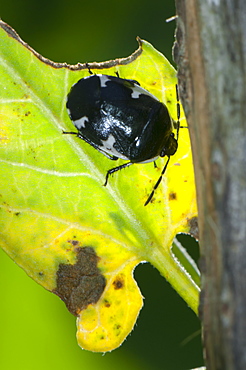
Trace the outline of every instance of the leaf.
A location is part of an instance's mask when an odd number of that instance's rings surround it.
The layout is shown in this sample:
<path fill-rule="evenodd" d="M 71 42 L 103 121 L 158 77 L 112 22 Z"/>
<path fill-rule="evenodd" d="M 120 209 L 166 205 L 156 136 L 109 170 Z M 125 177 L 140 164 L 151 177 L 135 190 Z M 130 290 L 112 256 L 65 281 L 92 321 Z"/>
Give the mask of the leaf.
<path fill-rule="evenodd" d="M 85 63 L 72 66 L 50 62 L 35 52 L 4 22 L 0 22 L 1 51 L 0 136 L 0 244 L 10 257 L 37 282 L 62 298 L 71 312 L 77 316 L 78 342 L 81 347 L 93 351 L 109 351 L 119 346 L 132 329 L 142 305 L 142 296 L 132 275 L 136 265 L 143 261 L 151 262 L 186 301 L 193 310 L 197 311 L 199 289 L 171 252 L 172 241 L 178 232 L 189 232 L 191 223 L 197 215 L 194 178 L 188 130 L 180 129 L 178 152 L 171 158 L 167 171 L 150 204 L 144 208 L 145 202 L 161 172 L 166 159 L 158 159 L 156 169 L 152 163 L 134 165 L 110 177 L 107 187 L 102 186 L 107 170 L 112 167 L 111 161 L 74 135 L 63 135 L 62 131 L 76 131 L 66 112 L 66 97 L 73 83 L 89 74 Z M 177 119 L 176 84 L 176 72 L 166 59 L 147 42 L 139 39 L 139 49 L 128 58 L 89 65 L 93 72 L 112 75 L 118 72 L 121 77 L 137 80 L 142 86 L 155 95 L 166 104 L 173 118 Z M 181 111 L 181 125 L 187 125 Z"/>

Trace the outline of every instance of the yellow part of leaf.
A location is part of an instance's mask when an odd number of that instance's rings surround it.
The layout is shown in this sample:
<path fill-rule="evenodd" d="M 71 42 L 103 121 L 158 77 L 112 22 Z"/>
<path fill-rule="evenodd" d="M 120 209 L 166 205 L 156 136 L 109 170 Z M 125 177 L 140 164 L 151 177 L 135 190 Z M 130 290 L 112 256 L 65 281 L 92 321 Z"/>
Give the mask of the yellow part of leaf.
<path fill-rule="evenodd" d="M 119 346 L 133 327 L 142 304 L 142 297 L 132 275 L 133 268 L 141 261 L 150 261 L 195 311 L 197 311 L 199 289 L 171 253 L 172 242 L 177 232 L 189 232 L 191 221 L 197 214 L 193 168 L 188 129 L 180 129 L 178 152 L 172 157 L 162 181 L 149 205 L 143 206 L 164 166 L 166 158 L 158 158 L 156 169 L 152 163 L 136 164 L 116 173 L 109 180 L 107 187 L 102 186 L 107 170 L 113 167 L 111 161 L 74 135 L 63 135 L 62 131 L 76 131 L 66 112 L 66 97 L 72 85 L 81 78 L 89 75 L 86 65 L 69 66 L 65 64 L 56 64 L 45 59 L 25 45 L 11 28 L 1 21 L 0 36 L 2 46 L 0 52 L 0 164 L 0 244 L 9 256 L 37 282 L 47 289 L 56 293 L 68 304 L 72 304 L 72 311 L 78 314 L 78 341 L 82 347 L 92 351 L 109 351 Z M 145 88 L 166 104 L 173 119 L 177 120 L 176 81 L 176 72 L 166 59 L 147 42 L 140 39 L 140 48 L 128 58 L 97 64 L 91 64 L 90 68 L 95 73 L 114 75 L 117 71 L 121 77 L 137 80 Z M 96 255 L 88 253 L 96 265 L 89 272 L 78 257 L 81 250 L 88 251 L 90 247 Z M 71 284 L 62 291 L 58 290 L 59 270 L 62 278 L 69 280 Z M 92 271 L 96 271 L 96 290 L 99 286 L 98 296 L 93 294 L 93 286 L 87 282 L 93 281 Z M 181 126 L 187 125 L 181 108 Z M 84 290 L 88 285 L 92 290 L 92 297 Z M 76 292 L 83 292 L 81 299 Z M 120 159 L 119 164 L 125 163 Z"/>
<path fill-rule="evenodd" d="M 106 288 L 100 300 L 96 306 L 90 306 L 84 311 L 82 311 L 77 321 L 78 330 L 77 335 L 78 343 L 85 349 L 102 352 L 110 351 L 114 347 L 119 346 L 126 337 L 132 331 L 132 324 L 137 318 L 139 311 L 142 306 L 142 298 L 137 285 L 132 275 L 132 271 L 136 264 L 135 260 L 129 260 L 127 264 L 120 266 L 119 270 L 115 273 L 110 272 Z"/>

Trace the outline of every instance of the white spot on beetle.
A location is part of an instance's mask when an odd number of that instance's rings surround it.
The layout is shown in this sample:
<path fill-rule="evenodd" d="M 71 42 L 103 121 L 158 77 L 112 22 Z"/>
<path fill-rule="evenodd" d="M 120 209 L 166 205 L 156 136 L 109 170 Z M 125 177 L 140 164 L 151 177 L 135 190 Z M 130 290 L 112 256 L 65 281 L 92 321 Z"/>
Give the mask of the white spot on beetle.
<path fill-rule="evenodd" d="M 85 123 L 88 122 L 89 122 L 89 118 L 86 116 L 84 116 L 79 119 L 74 121 L 74 124 L 77 129 L 80 130 L 81 128 L 85 128 Z"/>
<path fill-rule="evenodd" d="M 134 87 L 133 89 L 132 87 L 132 91 L 131 96 L 133 99 L 138 99 L 140 95 L 144 95 L 143 94 L 142 88 L 141 91 L 138 91 L 138 89 Z"/>
<path fill-rule="evenodd" d="M 139 86 L 135 84 L 136 85 L 132 88 L 132 92 L 131 97 L 134 99 L 138 99 L 140 95 L 147 95 L 151 97 L 157 101 L 159 101 L 156 97 L 146 90 Z"/>
<path fill-rule="evenodd" d="M 111 80 L 105 75 L 98 75 L 100 81 L 101 87 L 101 88 L 106 87 L 108 86 L 105 84 Z"/>
<path fill-rule="evenodd" d="M 115 139 L 113 135 L 111 133 L 108 138 L 107 140 L 101 140 L 103 144 L 103 146 L 100 146 L 100 149 L 109 154 L 125 160 L 126 160 L 130 159 L 126 157 L 116 150 L 114 146 L 113 146 L 116 140 Z"/>

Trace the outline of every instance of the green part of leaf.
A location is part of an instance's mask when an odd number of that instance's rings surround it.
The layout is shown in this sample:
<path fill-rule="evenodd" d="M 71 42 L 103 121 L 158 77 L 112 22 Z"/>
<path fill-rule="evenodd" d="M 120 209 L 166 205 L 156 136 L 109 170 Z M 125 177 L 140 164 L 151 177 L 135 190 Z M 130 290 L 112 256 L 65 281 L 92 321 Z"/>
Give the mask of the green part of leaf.
<path fill-rule="evenodd" d="M 167 171 L 150 204 L 144 208 L 145 202 L 161 172 L 166 159 L 158 159 L 156 169 L 152 163 L 133 165 L 110 178 L 107 187 L 102 186 L 108 169 L 112 168 L 111 161 L 74 135 L 64 135 L 62 131 L 76 131 L 66 112 L 66 97 L 72 85 L 81 78 L 90 75 L 85 65 L 71 66 L 53 63 L 40 56 L 24 43 L 12 29 L 1 21 L 0 38 L 1 42 L 0 57 L 0 163 L 0 244 L 13 260 L 18 264 L 36 281 L 50 291 L 56 290 L 57 272 L 61 264 L 77 264 L 77 248 L 89 247 L 94 249 L 98 258 L 98 267 L 108 283 L 98 303 L 82 312 L 77 326 L 83 331 L 94 335 L 78 335 L 81 347 L 101 352 L 118 347 L 132 329 L 142 304 L 141 294 L 132 276 L 133 268 L 143 260 L 150 261 L 174 287 L 192 309 L 197 312 L 199 290 L 190 277 L 172 256 L 171 248 L 174 237 L 179 232 L 189 232 L 189 221 L 197 215 L 193 169 L 188 130 L 184 129 L 180 132 L 179 149 L 171 159 Z M 93 73 L 113 75 L 118 72 L 121 77 L 137 80 L 145 88 L 166 104 L 173 118 L 177 120 L 176 83 L 176 72 L 166 59 L 147 42 L 139 39 L 140 48 L 129 58 L 89 65 Z M 119 275 L 124 283 L 122 291 L 125 301 L 120 301 L 120 291 L 114 288 Z M 118 313 L 118 317 L 106 315 L 109 300 Z M 94 326 L 87 328 L 86 316 L 93 317 Z M 181 125 L 186 126 L 184 115 L 181 111 Z M 99 321 L 104 323 L 97 332 Z M 118 164 L 125 163 L 119 159 Z"/>
<path fill-rule="evenodd" d="M 177 239 L 175 237 L 172 248 L 172 252 L 179 262 L 187 272 L 190 276 L 192 280 L 197 286 L 198 287 L 200 287 L 200 272 L 195 262 L 192 258 L 187 251 Z"/>

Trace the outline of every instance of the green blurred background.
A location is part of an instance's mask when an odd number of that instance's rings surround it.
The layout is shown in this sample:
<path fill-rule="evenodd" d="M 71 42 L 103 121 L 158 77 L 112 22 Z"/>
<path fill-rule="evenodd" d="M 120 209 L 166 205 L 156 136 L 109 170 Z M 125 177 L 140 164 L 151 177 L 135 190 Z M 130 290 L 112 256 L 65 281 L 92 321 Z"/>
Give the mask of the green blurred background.
<path fill-rule="evenodd" d="M 75 319 L 66 309 L 64 304 L 54 295 L 46 291 L 33 281 L 0 250 L 0 271 L 1 293 L 0 316 L 0 370 L 57 370 L 102 369 L 153 370 L 183 370 L 202 365 L 202 355 L 199 320 L 170 286 L 150 264 L 141 264 L 135 271 L 135 277 L 145 298 L 144 305 L 134 330 L 120 348 L 106 355 L 91 353 L 80 349 L 76 342 L 75 334 L 76 330 Z M 127 0 L 120 2 L 110 0 L 87 2 L 79 0 L 42 0 L 7 0 L 0 5 L 0 17 L 14 28 L 23 40 L 44 56 L 54 61 L 74 64 L 78 62 L 98 62 L 130 55 L 137 48 L 136 35 L 150 42 L 170 60 L 174 38 L 175 22 L 166 23 L 165 19 L 175 15 L 174 0 Z M 195 259 L 199 257 L 198 246 L 192 238 L 183 237 L 183 241 Z"/>

